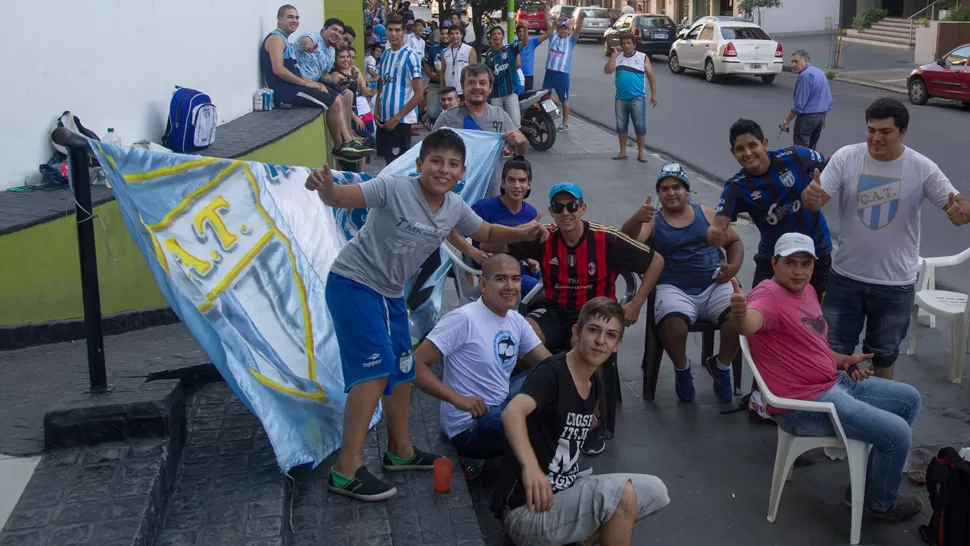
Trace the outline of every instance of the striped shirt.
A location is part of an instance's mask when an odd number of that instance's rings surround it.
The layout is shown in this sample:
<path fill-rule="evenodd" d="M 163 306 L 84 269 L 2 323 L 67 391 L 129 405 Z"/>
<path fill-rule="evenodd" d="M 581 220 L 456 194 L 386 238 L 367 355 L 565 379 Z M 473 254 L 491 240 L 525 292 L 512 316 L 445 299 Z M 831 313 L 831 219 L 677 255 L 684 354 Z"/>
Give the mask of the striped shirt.
<path fill-rule="evenodd" d="M 493 71 L 493 85 L 490 98 L 500 98 L 517 93 L 518 78 L 515 59 L 520 52 L 518 41 L 502 46 L 499 50 L 489 49 L 483 56 L 483 62 Z"/>
<path fill-rule="evenodd" d="M 827 160 L 822 154 L 806 148 L 796 146 L 767 152 L 770 163 L 769 171 L 761 176 L 753 176 L 743 170 L 725 183 L 716 215 L 736 220 L 739 213 L 747 213 L 761 232 L 760 244 L 755 259 L 765 260 L 772 257 L 776 241 L 784 234 L 792 232 L 806 234 L 814 239 L 817 257 L 829 256 L 832 245 L 827 221 L 821 212 L 811 212 L 801 206 L 801 193 L 811 183 L 814 169 L 824 169 Z"/>
<path fill-rule="evenodd" d="M 571 57 L 574 48 L 578 42 L 578 38 L 573 33 L 562 39 L 555 30 L 549 38 L 549 49 L 546 69 L 569 74 L 570 69 Z"/>
<path fill-rule="evenodd" d="M 544 243 L 536 241 L 513 243 L 508 246 L 510 254 L 519 260 L 534 259 L 540 263 L 545 293 L 548 300 L 560 308 L 578 312 L 586 302 L 595 297 L 606 297 L 616 301 L 616 279 L 622 271 L 640 274 L 645 272 L 652 261 L 654 253 L 650 248 L 608 226 L 584 221 L 584 234 L 578 243 L 571 247 L 567 245 L 556 225 L 548 226 L 551 235 Z"/>
<path fill-rule="evenodd" d="M 615 98 L 619 100 L 627 100 L 641 97 L 645 97 L 645 71 L 646 55 L 641 52 L 635 52 L 633 55 L 628 57 L 624 54 L 618 55 L 615 61 L 615 66 L 616 70 L 615 74 L 616 94 Z"/>
<path fill-rule="evenodd" d="M 385 121 L 398 114 L 411 99 L 414 94 L 412 79 L 421 79 L 421 60 L 419 55 L 405 45 L 398 50 L 388 49 L 382 54 L 378 67 L 378 73 L 381 79 L 381 88 L 379 92 L 380 121 Z M 417 124 L 417 115 L 414 108 L 401 119 L 402 123 Z"/>

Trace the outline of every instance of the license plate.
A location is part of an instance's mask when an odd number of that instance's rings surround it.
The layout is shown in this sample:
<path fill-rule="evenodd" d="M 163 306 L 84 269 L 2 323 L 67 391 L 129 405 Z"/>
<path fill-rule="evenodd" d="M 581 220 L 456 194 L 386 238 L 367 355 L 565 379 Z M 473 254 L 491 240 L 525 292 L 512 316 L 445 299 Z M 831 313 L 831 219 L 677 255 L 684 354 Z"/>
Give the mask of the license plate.
<path fill-rule="evenodd" d="M 547 112 L 555 112 L 557 108 L 555 104 L 552 100 L 544 100 L 543 102 L 542 100 L 542 105 L 543 109 Z"/>
<path fill-rule="evenodd" d="M 760 64 L 751 64 L 749 65 L 750 69 L 757 70 L 762 69 L 762 65 Z"/>
<path fill-rule="evenodd" d="M 652 33 L 650 37 L 655 40 L 662 40 L 667 39 L 667 38 L 666 34 L 660 33 Z"/>

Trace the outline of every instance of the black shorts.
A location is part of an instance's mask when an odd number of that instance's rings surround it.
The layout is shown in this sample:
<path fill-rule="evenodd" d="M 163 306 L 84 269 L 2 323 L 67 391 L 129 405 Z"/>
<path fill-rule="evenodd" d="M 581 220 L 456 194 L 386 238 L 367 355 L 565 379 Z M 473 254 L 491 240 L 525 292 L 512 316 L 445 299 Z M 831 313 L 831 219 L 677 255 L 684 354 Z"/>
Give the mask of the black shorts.
<path fill-rule="evenodd" d="M 412 141 L 411 129 L 411 125 L 407 123 L 398 123 L 394 129 L 389 131 L 379 126 L 375 128 L 376 138 L 376 155 L 383 158 L 389 163 L 410 149 Z"/>
<path fill-rule="evenodd" d="M 572 327 L 578 320 L 579 312 L 570 310 L 564 309 L 546 300 L 541 300 L 526 316 L 536 322 L 546 339 L 545 346 L 553 353 L 569 350 L 572 336 Z"/>
<path fill-rule="evenodd" d="M 826 291 L 830 275 L 831 263 L 831 255 L 824 255 L 817 260 L 815 265 L 810 283 L 816 291 L 819 299 L 821 301 Z M 769 279 L 773 278 L 774 274 L 770 258 L 765 260 L 759 258 L 755 258 L 756 268 L 751 288 L 755 287 L 763 281 Z"/>
<path fill-rule="evenodd" d="M 292 107 L 321 108 L 325 110 L 329 109 L 334 102 L 338 93 L 333 93 L 332 90 L 324 91 L 308 88 L 302 88 L 294 98 L 292 102 Z"/>

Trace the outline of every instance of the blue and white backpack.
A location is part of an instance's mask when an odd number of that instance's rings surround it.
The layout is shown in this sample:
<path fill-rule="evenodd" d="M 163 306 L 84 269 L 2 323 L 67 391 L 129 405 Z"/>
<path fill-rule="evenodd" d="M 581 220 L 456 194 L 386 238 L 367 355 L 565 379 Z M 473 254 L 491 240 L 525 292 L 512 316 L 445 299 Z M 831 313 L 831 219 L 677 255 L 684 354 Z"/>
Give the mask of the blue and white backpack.
<path fill-rule="evenodd" d="M 217 111 L 209 96 L 196 90 L 176 86 L 171 101 L 167 127 L 161 144 L 174 151 L 180 153 L 185 153 L 203 149 L 211 145 L 215 140 L 217 121 Z"/>

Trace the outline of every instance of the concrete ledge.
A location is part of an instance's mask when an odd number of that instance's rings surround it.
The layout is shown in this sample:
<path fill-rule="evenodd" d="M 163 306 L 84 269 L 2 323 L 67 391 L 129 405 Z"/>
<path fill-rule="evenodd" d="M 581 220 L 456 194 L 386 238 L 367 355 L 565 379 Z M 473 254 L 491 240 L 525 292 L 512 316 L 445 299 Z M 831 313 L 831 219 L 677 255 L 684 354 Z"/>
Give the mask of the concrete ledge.
<path fill-rule="evenodd" d="M 7 546 L 40 546 L 68 544 L 86 544 L 104 546 L 150 546 L 155 543 L 159 514 L 169 493 L 181 447 L 174 437 L 143 440 L 128 444 L 104 444 L 96 447 L 80 448 L 51 452 L 43 457 L 0 535 L 0 544 Z"/>
<path fill-rule="evenodd" d="M 216 142 L 208 148 L 200 151 L 200 155 L 221 158 L 237 158 L 269 145 L 296 131 L 324 114 L 324 109 L 293 108 L 291 109 L 279 109 L 261 112 L 252 112 L 218 127 Z"/>
<path fill-rule="evenodd" d="M 184 394 L 180 381 L 175 379 L 147 382 L 143 380 L 135 381 L 126 378 L 109 393 L 87 394 L 80 385 L 75 393 L 69 394 L 47 412 L 44 417 L 45 450 L 66 448 L 143 438 L 173 436 L 182 443 L 185 434 Z"/>
<path fill-rule="evenodd" d="M 86 335 L 83 320 L 63 320 L 13 326 L 0 327 L 0 346 L 5 350 L 17 349 L 31 346 L 84 339 Z M 138 311 L 134 311 L 104 315 L 102 319 L 103 335 L 115 335 L 130 331 L 176 323 L 181 321 L 171 308 L 157 308 Z"/>

